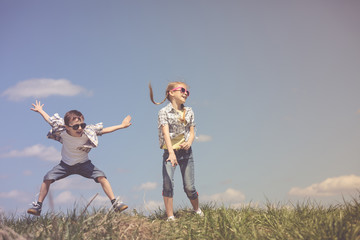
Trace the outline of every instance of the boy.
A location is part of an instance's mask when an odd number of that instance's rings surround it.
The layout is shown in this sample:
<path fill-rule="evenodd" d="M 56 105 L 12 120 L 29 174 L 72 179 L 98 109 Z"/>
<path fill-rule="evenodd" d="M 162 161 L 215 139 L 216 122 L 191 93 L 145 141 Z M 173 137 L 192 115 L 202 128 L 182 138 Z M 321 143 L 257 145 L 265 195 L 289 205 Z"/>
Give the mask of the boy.
<path fill-rule="evenodd" d="M 87 125 L 84 122 L 84 116 L 78 110 L 73 110 L 66 113 L 63 120 L 57 113 L 51 117 L 43 110 L 43 104 L 36 100 L 36 103 L 31 105 L 34 107 L 30 110 L 40 113 L 43 118 L 50 124 L 52 128 L 48 134 L 48 138 L 56 140 L 62 143 L 62 147 L 61 154 L 62 158 L 59 164 L 47 173 L 44 177 L 37 203 L 34 202 L 32 207 L 27 212 L 34 215 L 39 216 L 41 212 L 42 204 L 49 190 L 50 184 L 56 181 L 66 177 L 72 174 L 78 174 L 87 178 L 91 178 L 95 180 L 95 182 L 100 183 L 105 193 L 109 198 L 116 212 L 120 212 L 128 208 L 128 206 L 121 202 L 116 201 L 111 186 L 104 173 L 92 164 L 88 157 L 88 152 L 93 148 L 97 147 L 98 143 L 97 135 L 100 135 L 108 133 L 121 129 L 129 127 L 131 124 L 131 117 L 127 116 L 120 125 L 104 128 L 101 122 L 95 125 Z"/>

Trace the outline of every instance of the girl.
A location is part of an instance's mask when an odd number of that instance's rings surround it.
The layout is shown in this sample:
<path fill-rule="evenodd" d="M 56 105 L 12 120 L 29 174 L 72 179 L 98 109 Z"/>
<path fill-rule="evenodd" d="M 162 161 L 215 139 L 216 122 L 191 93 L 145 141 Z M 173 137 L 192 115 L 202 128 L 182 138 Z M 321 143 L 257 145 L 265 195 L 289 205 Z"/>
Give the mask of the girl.
<path fill-rule="evenodd" d="M 194 163 L 191 145 L 193 142 L 195 137 L 194 130 L 195 126 L 194 117 L 194 113 L 190 107 L 185 107 L 184 104 L 189 96 L 188 86 L 182 82 L 172 82 L 168 84 L 165 95 L 165 99 L 159 103 L 155 102 L 153 98 L 153 93 L 151 85 L 149 83 L 150 94 L 150 98 L 153 103 L 157 105 L 169 100 L 170 103 L 159 111 L 158 117 L 159 139 L 161 149 L 164 149 L 162 169 L 163 181 L 163 197 L 168 220 L 175 220 L 173 212 L 173 202 L 174 174 L 176 166 L 179 164 L 182 176 L 184 190 L 191 203 L 194 210 L 198 215 L 202 216 L 204 215 L 199 206 L 198 194 L 194 185 Z"/>

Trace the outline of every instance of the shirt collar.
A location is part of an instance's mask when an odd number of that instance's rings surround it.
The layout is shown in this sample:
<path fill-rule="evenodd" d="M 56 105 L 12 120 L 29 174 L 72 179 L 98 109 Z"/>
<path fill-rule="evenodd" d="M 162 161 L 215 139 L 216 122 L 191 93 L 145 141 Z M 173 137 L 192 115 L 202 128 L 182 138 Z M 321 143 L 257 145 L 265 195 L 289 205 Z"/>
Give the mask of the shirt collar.
<path fill-rule="evenodd" d="M 176 111 L 173 107 L 171 103 L 170 103 L 165 107 L 165 111 L 168 112 L 176 112 Z M 187 110 L 187 107 L 184 106 L 184 109 Z"/>

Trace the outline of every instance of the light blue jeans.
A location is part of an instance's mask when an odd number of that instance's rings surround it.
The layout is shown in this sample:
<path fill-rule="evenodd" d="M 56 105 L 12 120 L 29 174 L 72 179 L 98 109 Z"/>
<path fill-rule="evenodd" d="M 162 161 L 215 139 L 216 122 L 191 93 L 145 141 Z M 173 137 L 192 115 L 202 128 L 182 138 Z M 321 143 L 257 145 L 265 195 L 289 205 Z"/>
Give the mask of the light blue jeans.
<path fill-rule="evenodd" d="M 179 150 L 175 151 L 178 163 L 180 167 L 181 172 L 183 181 L 183 187 L 185 192 L 187 196 L 190 200 L 194 200 L 199 196 L 195 188 L 194 167 L 194 161 L 191 147 L 189 150 Z M 168 150 L 164 150 L 163 159 L 162 176 L 163 174 L 163 197 L 173 197 L 174 193 L 174 175 L 176 166 L 173 167 L 170 161 L 166 161 L 169 156 Z"/>

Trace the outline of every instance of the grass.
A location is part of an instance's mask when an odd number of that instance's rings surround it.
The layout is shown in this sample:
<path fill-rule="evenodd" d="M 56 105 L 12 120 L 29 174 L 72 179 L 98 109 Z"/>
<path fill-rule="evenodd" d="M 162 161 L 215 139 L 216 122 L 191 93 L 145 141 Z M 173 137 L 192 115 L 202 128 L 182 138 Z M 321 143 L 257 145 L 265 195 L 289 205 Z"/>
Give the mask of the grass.
<path fill-rule="evenodd" d="M 205 217 L 201 218 L 188 209 L 180 209 L 175 212 L 177 220 L 173 222 L 166 222 L 166 216 L 164 211 L 159 209 L 146 216 L 134 210 L 119 214 L 102 209 L 93 209 L 89 212 L 82 209 L 69 211 L 65 214 L 46 213 L 38 217 L 26 215 L 19 218 L 0 215 L 0 239 L 139 239 L 245 239 L 282 239 L 286 240 L 311 239 L 347 239 L 360 240 L 360 200 L 355 198 L 341 204 L 329 206 L 325 206 L 309 201 L 302 203 L 284 205 L 267 203 L 264 208 L 248 206 L 238 209 L 223 207 L 217 207 L 210 203 L 201 205 Z"/>

